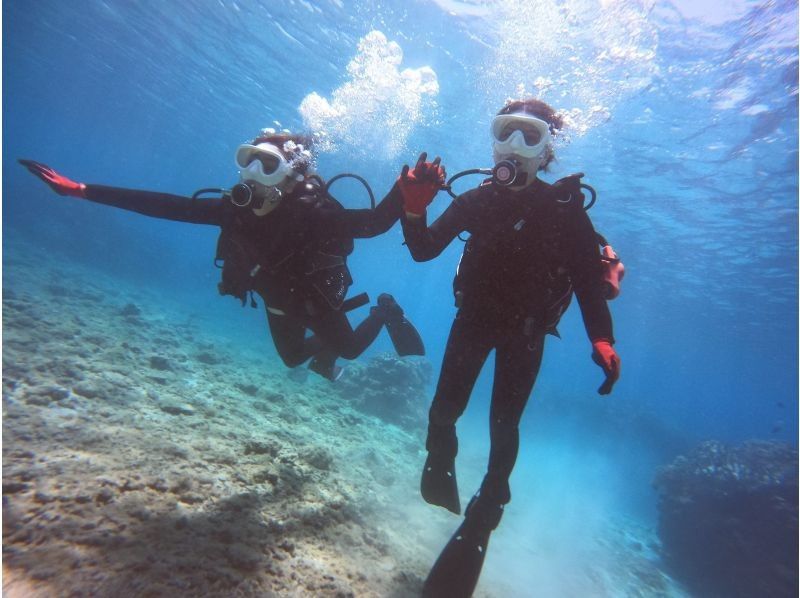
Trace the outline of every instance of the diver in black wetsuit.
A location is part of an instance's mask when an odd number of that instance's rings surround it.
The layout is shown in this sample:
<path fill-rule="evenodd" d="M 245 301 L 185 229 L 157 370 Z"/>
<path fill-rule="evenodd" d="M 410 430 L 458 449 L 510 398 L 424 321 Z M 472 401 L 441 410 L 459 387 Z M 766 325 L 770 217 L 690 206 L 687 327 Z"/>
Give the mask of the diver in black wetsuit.
<path fill-rule="evenodd" d="M 422 473 L 421 492 L 426 501 L 460 514 L 460 504 L 455 473 L 455 459 L 458 445 L 455 424 L 465 409 L 476 380 L 490 351 L 495 350 L 496 362 L 490 412 L 491 447 L 487 472 L 480 488 L 467 507 L 465 519 L 440 556 L 425 583 L 424 596 L 455 598 L 470 596 L 477 583 L 491 531 L 495 529 L 510 498 L 509 478 L 517 457 L 519 442 L 518 424 L 539 371 L 546 333 L 557 334 L 556 325 L 575 291 L 596 361 L 607 375 L 598 392 L 608 394 L 619 375 L 620 361 L 613 348 L 612 320 L 606 303 L 607 291 L 596 233 L 583 207 L 579 176 L 568 177 L 551 186 L 535 176 L 553 159 L 550 137 L 563 123 L 550 106 L 536 99 L 508 103 L 493 120 L 495 178 L 457 197 L 433 224 L 426 226 L 425 204 L 405 205 L 403 228 L 408 247 L 416 262 L 434 259 L 461 231 L 470 233 L 453 283 L 458 311 L 448 340 L 436 392 L 430 410 L 426 447 L 429 453 Z"/>
<path fill-rule="evenodd" d="M 337 356 L 354 360 L 374 341 L 384 324 L 399 355 L 425 354 L 421 338 L 390 294 L 381 294 L 367 317 L 353 330 L 347 318 L 345 296 L 352 281 L 345 259 L 353 249 L 353 238 L 371 238 L 388 230 L 402 213 L 402 187 L 413 188 L 418 194 L 424 188 L 406 175 L 374 209 L 345 209 L 325 192 L 321 179 L 311 172 L 310 139 L 296 135 L 278 134 L 269 130 L 252 142 L 239 147 L 236 156 L 241 182 L 220 198 L 202 199 L 74 182 L 42 164 L 28 160 L 19 161 L 60 195 L 69 195 L 163 219 L 222 227 L 216 257 L 223 262 L 220 293 L 235 295 L 245 304 L 248 293 L 257 292 L 264 300 L 270 329 L 278 354 L 288 367 L 296 367 L 311 358 L 310 369 L 334 381 L 342 371 L 335 363 Z M 308 328 L 314 336 L 305 337 Z"/>

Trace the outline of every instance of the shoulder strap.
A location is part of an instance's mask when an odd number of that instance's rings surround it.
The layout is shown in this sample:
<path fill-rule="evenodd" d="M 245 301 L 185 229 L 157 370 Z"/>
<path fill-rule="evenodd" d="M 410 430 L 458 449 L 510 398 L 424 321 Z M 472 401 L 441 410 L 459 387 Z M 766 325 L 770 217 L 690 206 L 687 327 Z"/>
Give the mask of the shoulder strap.
<path fill-rule="evenodd" d="M 565 204 L 570 204 L 583 206 L 584 197 L 581 191 L 581 179 L 585 173 L 579 172 L 564 177 L 555 182 L 551 187 L 555 192 L 555 199 L 558 203 Z"/>

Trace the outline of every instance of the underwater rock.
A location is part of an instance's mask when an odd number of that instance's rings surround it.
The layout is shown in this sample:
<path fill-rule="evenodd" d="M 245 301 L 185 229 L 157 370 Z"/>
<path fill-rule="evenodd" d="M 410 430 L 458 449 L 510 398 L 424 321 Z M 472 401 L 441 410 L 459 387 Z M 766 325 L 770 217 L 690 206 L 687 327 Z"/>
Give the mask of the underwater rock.
<path fill-rule="evenodd" d="M 662 542 L 663 558 L 674 574 L 700 595 L 723 596 L 734 598 L 750 596 L 798 596 L 798 451 L 790 445 L 755 440 L 738 447 L 730 447 L 710 440 L 703 443 L 687 456 L 678 457 L 673 463 L 659 470 L 654 484 L 660 493 L 658 532 Z"/>
<path fill-rule="evenodd" d="M 246 384 L 236 383 L 236 388 L 244 394 L 253 397 L 257 394 L 258 390 L 258 386 L 251 384 Z"/>
<path fill-rule="evenodd" d="M 151 368 L 156 370 L 163 371 L 170 371 L 173 369 L 170 360 L 162 356 L 151 356 L 149 362 Z"/>
<path fill-rule="evenodd" d="M 280 446 L 276 443 L 272 442 L 250 441 L 245 444 L 244 451 L 245 456 L 253 454 L 258 455 L 263 455 L 276 456 L 280 450 Z"/>
<path fill-rule="evenodd" d="M 114 493 L 108 488 L 102 488 L 95 496 L 95 501 L 99 504 L 106 504 L 114 500 Z"/>
<path fill-rule="evenodd" d="M 86 381 L 75 385 L 72 390 L 76 394 L 88 399 L 94 399 L 102 396 L 104 391 L 103 389 L 99 388 L 97 384 L 93 381 Z"/>
<path fill-rule="evenodd" d="M 132 303 L 127 303 L 120 311 L 120 315 L 127 317 L 138 317 L 142 313 L 139 307 Z"/>
<path fill-rule="evenodd" d="M 428 386 L 432 378 L 433 372 L 431 364 L 427 360 L 416 358 L 401 358 L 386 353 L 372 358 L 367 364 L 355 363 L 348 367 L 336 386 L 339 393 L 354 404 L 359 411 L 376 416 L 388 422 L 410 429 L 418 429 L 426 420 L 428 405 Z"/>
<path fill-rule="evenodd" d="M 301 367 L 298 367 L 288 370 L 286 376 L 291 380 L 297 383 L 303 383 L 307 381 L 309 374 L 308 368 Z"/>
<path fill-rule="evenodd" d="M 303 387 L 289 380 L 278 359 L 260 363 L 261 351 L 204 330 L 202 320 L 183 328 L 186 307 L 157 292 L 107 284 L 113 279 L 81 278 L 70 262 L 59 263 L 52 277 L 34 268 L 29 271 L 14 263 L 14 294 L 5 289 L 3 472 L 3 595 L 16 596 L 368 596 L 419 596 L 393 577 L 400 571 L 423 577 L 430 564 L 420 558 L 414 524 L 402 507 L 414 501 L 418 464 L 407 459 L 419 449 L 404 430 L 382 425 L 355 407 L 360 400 L 396 401 L 402 414 L 406 400 L 426 407 L 428 392 L 412 395 L 417 365 L 391 359 L 367 373 L 369 390 L 356 397 L 341 397 L 333 384 L 314 378 Z M 43 290 L 50 279 L 67 282 L 54 295 Z M 92 306 L 81 288 L 99 289 Z M 258 372 L 230 365 L 259 362 Z M 57 253 L 34 260 L 42 265 L 57 257 Z M 299 425 L 289 425 L 281 411 Z M 119 313 L 131 301 L 127 316 Z M 393 493 L 383 490 L 392 481 Z"/>
<path fill-rule="evenodd" d="M 166 413 L 173 415 L 179 415 L 188 416 L 193 415 L 197 412 L 192 406 L 186 403 L 166 403 L 161 405 L 160 404 L 160 409 Z"/>
<path fill-rule="evenodd" d="M 70 391 L 59 386 L 43 385 L 44 386 L 33 387 L 27 390 L 25 400 L 28 405 L 46 406 L 53 402 L 57 402 L 65 399 L 70 396 Z"/>
<path fill-rule="evenodd" d="M 23 492 L 29 489 L 30 485 L 22 482 L 7 482 L 3 481 L 2 486 L 2 494 L 14 494 L 18 493 Z"/>
<path fill-rule="evenodd" d="M 228 560 L 231 566 L 238 570 L 246 572 L 257 571 L 262 559 L 261 554 L 252 547 L 241 543 L 235 543 L 228 547 L 227 554 Z"/>
<path fill-rule="evenodd" d="M 223 362 L 221 358 L 215 354 L 208 351 L 203 351 L 196 354 L 195 359 L 199 362 L 208 365 L 217 365 Z"/>
<path fill-rule="evenodd" d="M 66 298 L 70 297 L 71 293 L 69 289 L 64 286 L 56 284 L 50 284 L 45 287 L 47 292 L 59 298 Z"/>
<path fill-rule="evenodd" d="M 279 403 L 287 399 L 281 393 L 275 392 L 266 392 L 262 400 L 252 402 L 253 408 L 264 413 L 271 413 L 276 407 L 275 403 Z"/>
<path fill-rule="evenodd" d="M 301 457 L 311 466 L 319 470 L 326 471 L 330 470 L 333 464 L 333 458 L 329 452 L 321 447 L 313 447 L 302 452 Z"/>

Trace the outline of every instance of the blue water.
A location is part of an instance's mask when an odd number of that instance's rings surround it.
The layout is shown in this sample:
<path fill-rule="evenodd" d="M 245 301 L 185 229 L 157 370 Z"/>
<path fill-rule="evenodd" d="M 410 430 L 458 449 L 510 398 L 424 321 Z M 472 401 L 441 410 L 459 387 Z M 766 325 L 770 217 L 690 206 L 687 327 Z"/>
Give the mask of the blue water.
<path fill-rule="evenodd" d="M 523 422 L 522 452 L 512 485 L 523 493 L 536 476 L 547 476 L 549 493 L 558 495 L 559 466 L 577 471 L 576 480 L 612 501 L 650 518 L 655 510 L 649 485 L 655 467 L 695 441 L 712 438 L 736 443 L 753 437 L 797 443 L 798 353 L 798 75 L 797 4 L 791 1 L 673 2 L 566 0 L 375 2 L 94 1 L 40 1 L 3 4 L 3 247 L 18 237 L 133 283 L 153 287 L 209 317 L 225 335 L 272 350 L 261 311 L 245 309 L 216 293 L 217 271 L 212 265 L 217 229 L 160 221 L 55 195 L 15 163 L 19 156 L 43 161 L 76 180 L 189 195 L 199 187 L 232 185 L 237 179 L 232 150 L 267 126 L 324 133 L 328 142 L 316 165 L 323 178 L 346 170 L 364 175 L 380 197 L 389 189 L 401 166 L 424 150 L 441 156 L 449 172 L 490 164 L 489 120 L 507 97 L 536 94 L 570 116 L 571 132 L 556 148 L 558 160 L 547 181 L 581 170 L 599 193 L 592 220 L 619 252 L 627 268 L 622 295 L 611 304 L 623 374 L 611 397 L 594 394 L 602 375 L 593 363 L 577 306 L 572 308 L 561 325 L 562 340 L 548 340 L 543 369 Z M 381 238 L 358 241 L 351 262 L 356 291 L 393 293 L 422 332 L 437 372 L 454 311 L 450 285 L 462 245 L 455 241 L 434 263 L 412 263 L 397 225 Z M 464 450 L 486 455 L 488 366 L 459 429 Z M 358 186 L 342 182 L 333 192 L 349 207 L 365 207 L 368 198 Z M 545 401 L 577 404 L 568 417 L 548 418 L 536 407 Z M 434 218 L 450 201 L 442 192 L 430 210 Z M 482 474 L 478 468 L 465 476 L 474 488 Z M 370 353 L 390 350 L 382 337 Z M 14 263 L 14 252 L 4 251 L 4 267 Z"/>

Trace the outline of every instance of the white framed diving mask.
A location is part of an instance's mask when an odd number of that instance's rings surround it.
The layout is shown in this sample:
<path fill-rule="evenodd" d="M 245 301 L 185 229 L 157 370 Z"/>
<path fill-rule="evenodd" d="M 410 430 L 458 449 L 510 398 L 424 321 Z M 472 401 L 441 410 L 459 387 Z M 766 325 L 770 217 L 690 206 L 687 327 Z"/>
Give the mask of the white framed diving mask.
<path fill-rule="evenodd" d="M 492 121 L 491 134 L 494 142 L 493 151 L 496 156 L 504 156 L 515 155 L 525 158 L 532 158 L 543 157 L 546 149 L 552 140 L 549 123 L 530 114 L 517 112 L 517 113 L 497 115 Z"/>
<path fill-rule="evenodd" d="M 281 151 L 274 145 L 270 143 L 260 143 L 256 145 L 242 144 L 236 149 L 235 162 L 240 171 L 240 177 L 242 181 L 251 180 L 269 187 L 277 186 L 287 178 L 291 178 L 298 181 L 303 180 L 303 175 L 294 170 Z"/>

